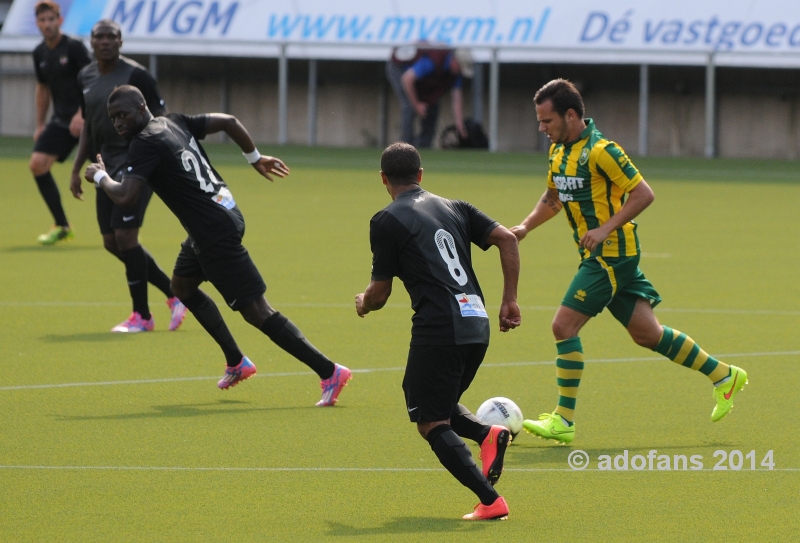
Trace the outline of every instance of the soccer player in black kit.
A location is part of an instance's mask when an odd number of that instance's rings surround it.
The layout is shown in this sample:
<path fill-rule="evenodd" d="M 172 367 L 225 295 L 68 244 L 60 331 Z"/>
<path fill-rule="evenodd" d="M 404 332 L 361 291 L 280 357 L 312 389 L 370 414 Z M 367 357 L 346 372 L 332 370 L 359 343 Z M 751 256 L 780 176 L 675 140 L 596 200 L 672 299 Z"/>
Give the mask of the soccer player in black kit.
<path fill-rule="evenodd" d="M 333 406 L 352 375 L 348 368 L 332 362 L 313 346 L 290 320 L 270 306 L 264 296 L 266 286 L 259 272 L 241 242 L 245 228 L 244 219 L 228 187 L 210 163 L 204 150 L 198 142 L 208 134 L 224 131 L 242 150 L 249 163 L 262 175 L 272 182 L 271 174 L 282 178 L 290 172 L 281 160 L 259 154 L 246 129 L 235 117 L 220 113 L 191 116 L 171 114 L 164 117 L 152 117 L 141 92 L 133 86 L 122 86 L 111 92 L 108 103 L 108 113 L 118 133 L 131 142 L 121 182 L 114 181 L 107 175 L 102 162 L 90 165 L 84 174 L 87 180 L 93 181 L 118 204 L 124 206 L 136 201 L 144 187 L 149 185 L 179 220 L 189 235 L 182 245 L 173 273 L 172 288 L 179 298 L 220 346 L 227 360 L 226 373 L 217 385 L 224 390 L 255 374 L 257 368 L 239 349 L 213 300 L 197 287 L 205 280 L 209 280 L 222 295 L 230 308 L 239 312 L 248 323 L 259 329 L 281 348 L 307 365 L 320 376 L 323 394 L 316 406 Z"/>
<path fill-rule="evenodd" d="M 473 380 L 488 347 L 490 325 L 481 290 L 471 264 L 471 242 L 486 251 L 492 244 L 499 248 L 504 284 L 500 313 L 500 331 L 505 332 L 520 325 L 521 320 L 516 298 L 519 269 L 519 252 L 514 234 L 466 202 L 443 199 L 420 188 L 422 171 L 419 154 L 413 146 L 399 141 L 386 148 L 381 157 L 381 178 L 394 202 L 373 217 L 370 224 L 370 240 L 373 257 L 372 277 L 366 291 L 356 296 L 356 310 L 360 317 L 383 307 L 391 294 L 393 277 L 397 276 L 403 283 L 410 296 L 413 310 L 411 342 L 403 384 L 408 414 L 441 463 L 455 478 L 479 497 L 480 501 L 473 512 L 462 517 L 468 520 L 506 519 L 509 511 L 507 502 L 493 489 L 502 472 L 504 455 L 511 433 L 502 426 L 485 426 L 458 401 Z M 480 444 L 482 468 L 478 469 L 462 436 Z"/>
<path fill-rule="evenodd" d="M 110 20 L 100 20 L 91 30 L 91 44 L 96 60 L 80 71 L 78 79 L 82 92 L 82 105 L 85 121 L 73 168 L 70 188 L 76 198 L 82 199 L 80 173 L 86 160 L 101 154 L 106 168 L 111 176 L 118 179 L 122 172 L 128 150 L 128 142 L 117 133 L 108 117 L 106 105 L 111 92 L 118 86 L 129 84 L 138 88 L 146 98 L 148 106 L 156 116 L 167 112 L 154 79 L 141 65 L 119 54 L 123 37 L 118 23 Z M 112 332 L 136 333 L 154 330 L 154 320 L 150 312 L 147 287 L 148 281 L 165 294 L 171 314 L 169 330 L 176 330 L 183 321 L 186 309 L 170 289 L 170 280 L 147 251 L 140 245 L 138 235 L 152 192 L 149 188 L 144 188 L 139 199 L 130 202 L 127 207 L 118 206 L 101 190 L 96 191 L 96 204 L 97 218 L 105 249 L 123 262 L 133 307 L 130 317 L 113 328 Z"/>
<path fill-rule="evenodd" d="M 38 236 L 38 242 L 43 245 L 52 245 L 75 237 L 62 206 L 60 193 L 50 170 L 54 162 L 63 162 L 78 143 L 78 138 L 83 126 L 83 119 L 80 109 L 81 90 L 77 81 L 77 73 L 91 62 L 87 49 L 80 40 L 61 33 L 62 18 L 58 3 L 46 0 L 37 3 L 34 8 L 36 23 L 44 39 L 33 51 L 34 67 L 37 81 L 35 91 L 36 122 L 35 143 L 29 166 L 42 196 L 54 220 L 54 226 L 46 233 Z M 46 118 L 52 97 L 53 115 L 46 124 Z"/>

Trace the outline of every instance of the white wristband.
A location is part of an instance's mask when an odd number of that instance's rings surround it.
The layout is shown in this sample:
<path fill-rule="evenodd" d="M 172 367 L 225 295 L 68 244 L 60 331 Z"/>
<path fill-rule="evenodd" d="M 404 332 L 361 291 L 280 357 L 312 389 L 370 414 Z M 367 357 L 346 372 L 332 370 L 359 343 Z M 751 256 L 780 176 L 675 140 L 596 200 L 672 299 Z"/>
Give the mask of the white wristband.
<path fill-rule="evenodd" d="M 243 155 L 246 159 L 249 164 L 253 164 L 259 161 L 262 155 L 259 152 L 257 148 L 252 151 L 253 152 L 246 153 L 242 153 Z"/>
<path fill-rule="evenodd" d="M 100 170 L 95 173 L 93 177 L 95 185 L 95 186 L 99 187 L 100 183 L 101 180 L 105 177 L 107 177 L 107 172 L 103 170 Z"/>

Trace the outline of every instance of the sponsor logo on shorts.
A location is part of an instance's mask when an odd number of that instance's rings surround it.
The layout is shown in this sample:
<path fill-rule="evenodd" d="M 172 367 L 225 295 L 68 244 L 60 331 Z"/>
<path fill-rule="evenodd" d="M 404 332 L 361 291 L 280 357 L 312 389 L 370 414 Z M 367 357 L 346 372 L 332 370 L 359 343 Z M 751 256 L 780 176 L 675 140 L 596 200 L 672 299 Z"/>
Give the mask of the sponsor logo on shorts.
<path fill-rule="evenodd" d="M 584 302 L 587 295 L 587 293 L 586 292 L 582 290 L 578 290 L 574 296 L 574 298 L 582 302 Z"/>
<path fill-rule="evenodd" d="M 123 216 L 122 218 L 124 222 L 128 222 L 135 219 L 136 218 L 135 214 L 134 216 Z"/>

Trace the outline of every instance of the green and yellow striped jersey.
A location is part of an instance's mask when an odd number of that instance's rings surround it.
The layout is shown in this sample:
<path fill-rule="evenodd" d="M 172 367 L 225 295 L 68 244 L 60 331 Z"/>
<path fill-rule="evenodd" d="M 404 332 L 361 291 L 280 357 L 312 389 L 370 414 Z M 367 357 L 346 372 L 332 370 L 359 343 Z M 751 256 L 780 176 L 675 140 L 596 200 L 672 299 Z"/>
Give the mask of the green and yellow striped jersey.
<path fill-rule="evenodd" d="M 622 208 L 625 197 L 643 178 L 625 153 L 617 144 L 606 139 L 596 128 L 592 119 L 586 119 L 587 126 L 582 132 L 578 140 L 571 143 L 550 145 L 548 187 L 557 189 L 569 223 L 573 230 L 573 237 L 576 244 L 587 231 L 597 228 Z M 613 257 L 636 256 L 640 251 L 635 222 L 631 221 L 619 228 L 592 252 L 579 247 L 582 260 L 592 256 Z"/>

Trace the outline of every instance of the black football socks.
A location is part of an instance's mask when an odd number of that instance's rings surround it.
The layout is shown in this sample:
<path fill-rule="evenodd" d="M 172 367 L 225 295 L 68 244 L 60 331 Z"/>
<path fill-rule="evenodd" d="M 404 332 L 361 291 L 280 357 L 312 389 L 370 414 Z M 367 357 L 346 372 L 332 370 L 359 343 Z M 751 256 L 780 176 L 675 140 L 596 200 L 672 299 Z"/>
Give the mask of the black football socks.
<path fill-rule="evenodd" d="M 243 356 L 221 315 L 217 306 L 211 298 L 201 290 L 198 289 L 191 297 L 180 300 L 218 344 L 226 357 L 227 366 L 233 367 L 239 364 Z"/>
<path fill-rule="evenodd" d="M 484 424 L 463 405 L 457 404 L 450 418 L 450 425 L 452 429 L 458 436 L 472 440 L 481 445 L 491 430 L 491 426 Z"/>
<path fill-rule="evenodd" d="M 170 286 L 170 279 L 158 265 L 150 253 L 146 249 L 142 248 L 143 249 L 147 264 L 147 281 L 152 284 L 162 292 L 168 299 L 174 296 L 172 293 Z"/>
<path fill-rule="evenodd" d="M 443 424 L 435 427 L 429 432 L 426 439 L 442 465 L 463 485 L 473 491 L 484 505 L 491 505 L 500 496 L 495 490 L 477 466 L 467 445 L 453 430 L 450 425 Z"/>
<path fill-rule="evenodd" d="M 133 303 L 133 311 L 137 312 L 145 320 L 149 320 L 151 316 L 149 309 L 147 291 L 147 264 L 143 248 L 139 245 L 131 249 L 125 250 L 120 252 L 120 258 L 125 266 L 127 280 L 131 298 Z"/>
<path fill-rule="evenodd" d="M 275 312 L 260 325 L 260 330 L 272 340 L 278 346 L 308 366 L 324 380 L 332 376 L 335 369 L 334 363 L 324 355 L 306 339 L 302 332 L 286 317 L 279 312 Z"/>
<path fill-rule="evenodd" d="M 66 216 L 61 203 L 60 193 L 53 177 L 50 171 L 40 176 L 34 176 L 39 190 L 46 204 L 52 215 L 57 226 L 65 227 L 69 226 Z"/>

